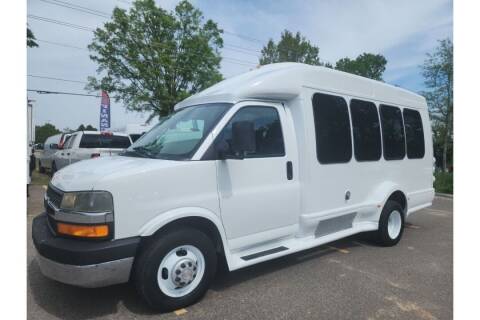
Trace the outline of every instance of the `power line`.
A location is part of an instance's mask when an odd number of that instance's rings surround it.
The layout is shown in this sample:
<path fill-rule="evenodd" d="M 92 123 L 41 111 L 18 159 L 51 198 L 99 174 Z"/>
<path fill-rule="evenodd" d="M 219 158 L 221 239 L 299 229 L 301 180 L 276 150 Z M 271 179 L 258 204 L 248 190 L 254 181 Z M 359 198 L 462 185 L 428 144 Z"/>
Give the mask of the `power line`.
<path fill-rule="evenodd" d="M 50 4 L 62 7 L 67 8 L 81 12 L 104 18 L 110 18 L 110 16 L 108 13 L 100 11 L 86 7 L 81 6 L 68 2 L 56 0 L 39 0 L 41 1 Z"/>
<path fill-rule="evenodd" d="M 227 30 L 223 30 L 224 33 L 227 34 L 238 37 L 252 42 L 264 43 L 266 42 L 252 37 L 236 33 Z"/>
<path fill-rule="evenodd" d="M 247 64 L 255 66 L 257 65 L 257 63 L 252 61 L 244 60 L 230 57 L 226 56 L 221 56 L 221 58 L 227 60 L 226 62 L 230 63 L 243 64 L 243 65 Z M 44 40 L 37 40 L 39 41 L 54 45 L 75 49 L 88 51 L 88 49 L 86 48 L 78 47 L 63 43 L 50 41 Z M 193 54 L 198 56 L 201 55 L 197 53 L 197 54 Z"/>
<path fill-rule="evenodd" d="M 80 47 L 67 44 L 56 42 L 39 39 L 34 40 L 37 41 L 53 45 L 55 45 L 70 48 L 82 50 L 88 51 L 88 49 L 84 47 Z"/>
<path fill-rule="evenodd" d="M 28 17 L 29 18 L 44 22 L 48 22 L 51 23 L 68 27 L 79 30 L 92 32 L 95 30 L 94 29 L 83 26 L 70 23 L 53 19 L 48 18 L 34 15 L 29 14 Z"/>
<path fill-rule="evenodd" d="M 29 74 L 27 75 L 28 77 L 37 78 L 51 80 L 59 81 L 68 82 L 78 83 L 87 84 L 87 82 L 83 81 L 67 79 L 54 77 L 45 76 L 33 75 Z"/>
<path fill-rule="evenodd" d="M 54 91 L 45 90 L 37 89 L 27 89 L 27 91 L 31 92 L 35 92 L 39 94 L 59 94 L 68 95 L 81 96 L 100 97 L 102 96 L 98 95 L 86 94 L 70 92 Z"/>

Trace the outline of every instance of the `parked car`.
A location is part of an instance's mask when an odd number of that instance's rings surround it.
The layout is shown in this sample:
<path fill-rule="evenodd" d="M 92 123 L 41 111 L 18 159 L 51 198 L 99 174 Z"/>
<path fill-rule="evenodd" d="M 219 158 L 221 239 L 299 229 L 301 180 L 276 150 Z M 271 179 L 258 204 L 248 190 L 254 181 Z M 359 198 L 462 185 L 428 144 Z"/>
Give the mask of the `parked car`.
<path fill-rule="evenodd" d="M 58 151 L 58 143 L 59 145 L 61 139 L 64 134 L 58 134 L 51 136 L 46 139 L 43 145 L 43 151 L 39 153 L 39 171 L 44 174 L 47 170 L 51 170 L 51 166 L 53 157 L 56 151 Z"/>
<path fill-rule="evenodd" d="M 242 75 L 225 80 L 177 104 L 173 115 L 148 132 L 121 155 L 76 163 L 56 173 L 48 187 L 45 198 L 46 213 L 34 218 L 32 235 L 43 275 L 65 283 L 87 287 L 98 287 L 132 280 L 149 306 L 163 310 L 172 310 L 192 304 L 204 295 L 215 274 L 218 260 L 223 258 L 231 271 L 310 248 L 362 232 L 371 232 L 372 239 L 384 246 L 393 246 L 401 240 L 406 218 L 413 213 L 431 205 L 434 196 L 431 128 L 425 99 L 420 95 L 383 83 L 331 69 L 294 63 L 282 63 L 265 66 Z"/>
<path fill-rule="evenodd" d="M 132 144 L 130 137 L 126 133 L 110 132 L 88 131 L 79 131 L 71 134 L 65 141 L 62 149 L 56 152 L 53 159 L 52 167 L 52 171 L 55 172 L 71 164 L 82 160 L 115 155 L 122 152 Z"/>

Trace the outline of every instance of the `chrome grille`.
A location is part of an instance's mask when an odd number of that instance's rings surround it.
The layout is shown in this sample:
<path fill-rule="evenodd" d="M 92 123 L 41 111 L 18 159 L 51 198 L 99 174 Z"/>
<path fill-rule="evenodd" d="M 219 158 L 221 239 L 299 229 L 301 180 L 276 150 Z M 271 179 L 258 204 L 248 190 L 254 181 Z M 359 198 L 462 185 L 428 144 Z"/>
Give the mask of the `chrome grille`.
<path fill-rule="evenodd" d="M 63 192 L 49 184 L 49 185 L 46 192 L 48 200 L 56 207 L 59 208 L 63 197 Z"/>

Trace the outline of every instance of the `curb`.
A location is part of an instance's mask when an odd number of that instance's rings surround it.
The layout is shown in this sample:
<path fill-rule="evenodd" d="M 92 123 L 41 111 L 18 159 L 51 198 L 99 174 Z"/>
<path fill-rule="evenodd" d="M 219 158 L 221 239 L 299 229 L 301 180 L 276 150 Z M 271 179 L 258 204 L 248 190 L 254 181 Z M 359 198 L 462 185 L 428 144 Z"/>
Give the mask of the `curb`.
<path fill-rule="evenodd" d="M 451 199 L 453 199 L 453 194 L 439 193 L 435 193 L 435 196 L 440 197 Z"/>

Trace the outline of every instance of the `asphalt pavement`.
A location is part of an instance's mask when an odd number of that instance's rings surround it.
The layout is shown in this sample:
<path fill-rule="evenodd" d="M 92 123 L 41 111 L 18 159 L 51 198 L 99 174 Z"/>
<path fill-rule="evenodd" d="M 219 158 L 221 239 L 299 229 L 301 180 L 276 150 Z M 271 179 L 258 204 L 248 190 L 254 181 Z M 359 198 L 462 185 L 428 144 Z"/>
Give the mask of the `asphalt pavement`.
<path fill-rule="evenodd" d="M 31 224 L 33 217 L 41 212 L 44 187 L 32 185 L 28 201 L 27 250 L 27 313 L 29 319 L 218 319 L 443 319 L 453 319 L 453 200 L 445 197 L 436 197 L 432 207 L 418 212 L 410 217 L 402 239 L 397 246 L 389 248 L 378 247 L 364 240 L 361 235 L 352 237 L 326 245 L 233 272 L 221 272 L 204 298 L 195 305 L 174 312 L 161 314 L 152 312 L 137 295 L 132 285 L 127 284 L 95 289 L 84 289 L 62 284 L 46 278 L 41 273 L 37 263 L 31 237 Z"/>

